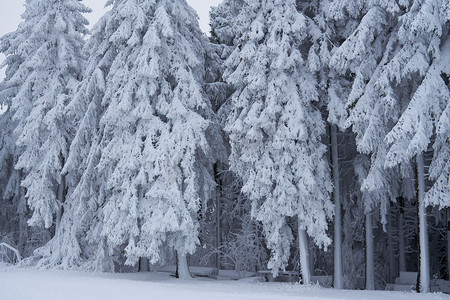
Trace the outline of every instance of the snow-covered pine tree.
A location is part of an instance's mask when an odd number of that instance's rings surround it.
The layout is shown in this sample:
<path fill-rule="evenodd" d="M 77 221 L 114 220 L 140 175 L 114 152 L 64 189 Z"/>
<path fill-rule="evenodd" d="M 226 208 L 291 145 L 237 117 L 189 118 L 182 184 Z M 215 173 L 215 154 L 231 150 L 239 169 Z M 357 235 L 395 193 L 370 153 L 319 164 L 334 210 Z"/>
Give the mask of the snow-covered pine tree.
<path fill-rule="evenodd" d="M 332 50 L 332 55 L 330 61 L 330 78 L 336 79 L 328 90 L 330 99 L 329 108 L 329 120 L 343 127 L 351 127 L 356 136 L 356 143 L 359 152 L 370 156 L 370 168 L 364 176 L 360 176 L 362 192 L 362 198 L 366 219 L 366 288 L 371 289 L 375 288 L 373 264 L 373 243 L 372 224 L 372 210 L 379 207 L 383 226 L 387 224 L 386 216 L 391 202 L 396 200 L 401 191 L 399 186 L 400 178 L 400 173 L 397 168 L 385 170 L 384 163 L 387 150 L 384 138 L 398 118 L 401 108 L 398 100 L 395 96 L 396 90 L 388 81 L 383 81 L 385 64 L 391 59 L 393 50 L 398 46 L 399 17 L 403 12 L 403 3 L 388 1 L 373 1 L 359 2 L 343 0 L 331 1 L 328 11 L 331 33 L 335 34 L 333 41 L 339 46 Z M 342 105 L 342 98 L 346 100 L 346 104 Z M 362 163 L 355 162 L 356 167 Z"/>
<path fill-rule="evenodd" d="M 25 187 L 27 203 L 32 212 L 32 216 L 28 221 L 29 225 L 42 225 L 46 228 L 53 226 L 58 230 L 63 209 L 66 190 L 65 177 L 60 174 L 68 153 L 69 144 L 72 136 L 71 128 L 64 110 L 82 71 L 84 62 L 81 50 L 83 46 L 83 35 L 87 33 L 87 21 L 81 14 L 91 11 L 78 0 L 54 0 L 50 1 L 28 0 L 25 4 L 25 12 L 22 16 L 24 20 L 15 31 L 1 38 L 1 50 L 7 57 L 4 63 L 7 67 L 6 77 L 1 87 L 2 98 L 7 99 L 8 111 L 7 116 L 15 121 L 14 138 L 17 145 L 15 167 L 25 178 L 16 181 Z"/>
<path fill-rule="evenodd" d="M 309 272 L 305 231 L 319 245 L 329 246 L 331 240 L 327 235 L 327 220 L 332 216 L 333 206 L 330 200 L 331 184 L 328 163 L 322 158 L 327 148 L 321 142 L 321 138 L 325 131 L 325 126 L 320 113 L 316 106 L 319 100 L 314 64 L 309 61 L 308 55 L 311 36 L 316 33 L 312 20 L 297 9 L 296 1 L 244 1 L 236 21 L 235 31 L 241 33 L 237 41 L 237 46 L 226 62 L 225 79 L 237 89 L 232 98 L 232 109 L 225 129 L 229 133 L 232 150 L 230 159 L 231 169 L 243 179 L 244 185 L 243 190 L 252 201 L 252 215 L 263 224 L 268 246 L 271 251 L 271 258 L 268 266 L 276 273 L 286 267 L 293 238 L 293 229 L 288 226 L 288 218 L 295 218 L 298 222 L 301 269 L 304 282 L 309 283 Z"/>
<path fill-rule="evenodd" d="M 450 38 L 449 40 L 450 5 L 448 1 L 430 1 L 414 1 L 405 15 L 401 18 L 401 25 L 398 34 L 401 45 L 392 59 L 385 67 L 386 79 L 402 87 L 407 82 L 411 88 L 400 95 L 404 109 L 401 116 L 396 124 L 386 137 L 389 148 L 386 158 L 385 167 L 392 167 L 407 163 L 415 157 L 417 167 L 419 232 L 420 236 L 420 292 L 429 292 L 429 267 L 427 218 L 426 207 L 432 205 L 444 208 L 450 206 L 450 147 L 449 143 L 450 129 Z M 424 154 L 431 144 L 433 149 L 433 158 L 427 179 L 425 173 Z M 426 190 L 426 179 L 433 181 L 433 185 L 429 191 Z"/>
<path fill-rule="evenodd" d="M 222 128 L 224 127 L 231 108 L 231 101 L 228 100 L 233 92 L 233 87 L 225 82 L 223 75 L 225 68 L 224 62 L 230 55 L 234 49 L 234 45 L 239 33 L 234 31 L 234 23 L 239 12 L 242 2 L 241 0 L 225 0 L 216 7 L 212 7 L 210 13 L 210 18 L 211 36 L 207 51 L 206 71 L 208 84 L 206 86 L 206 92 L 210 98 Z M 226 256 L 230 255 L 235 257 L 244 258 L 241 254 L 234 256 L 233 241 L 237 241 L 241 237 L 240 233 L 249 233 L 249 231 L 242 230 L 239 234 L 235 235 L 233 230 L 237 230 L 242 223 L 243 227 L 247 224 L 245 219 L 250 212 L 242 210 L 235 215 L 231 213 L 234 209 L 229 210 L 238 202 L 242 199 L 248 200 L 246 198 L 238 196 L 241 188 L 240 181 L 229 169 L 228 159 L 229 155 L 229 146 L 223 163 L 215 166 L 215 176 L 218 189 L 215 204 L 210 207 L 214 210 L 215 216 L 215 228 L 216 234 L 215 245 L 216 267 L 220 268 L 222 263 L 224 265 L 228 264 Z M 241 266 L 239 262 L 235 262 L 234 268 L 238 270 Z M 245 211 L 243 218 L 241 214 Z M 232 219 L 233 224 L 229 223 Z"/>
<path fill-rule="evenodd" d="M 0 208 L 0 231 L 7 239 L 23 254 L 23 247 L 25 243 L 26 224 L 26 200 L 24 196 L 23 188 L 20 184 L 23 178 L 20 172 L 14 168 L 19 154 L 19 147 L 16 146 L 17 136 L 14 132 L 18 122 L 12 119 L 14 113 L 11 109 L 11 101 L 17 90 L 9 80 L 14 75 L 16 68 L 22 60 L 20 54 L 14 57 L 8 56 L 9 66 L 6 70 L 6 77 L 0 84 L 0 106 L 5 108 L 2 114 L 0 114 Z M 8 36 L 1 37 L 0 49 L 4 54 L 8 48 L 8 44 L 4 42 Z M 3 65 L 7 64 L 6 60 Z"/>
<path fill-rule="evenodd" d="M 106 6 L 113 5 L 112 9 L 107 12 L 93 27 L 90 38 L 85 42 L 85 48 L 88 58 L 82 80 L 66 109 L 67 114 L 71 120 L 76 132 L 71 144 L 68 158 L 63 169 L 63 174 L 71 174 L 73 189 L 67 196 L 66 212 L 63 216 L 64 228 L 63 237 L 68 243 L 62 243 L 61 247 L 66 253 L 66 258 L 74 265 L 87 264 L 82 267 L 91 270 L 114 271 L 114 263 L 113 259 L 119 250 L 108 252 L 105 238 L 101 236 L 103 221 L 103 208 L 109 195 L 106 186 L 107 174 L 100 172 L 97 167 L 104 145 L 100 144 L 102 133 L 99 125 L 101 117 L 107 105 L 102 100 L 106 92 L 106 81 L 111 67 L 120 49 L 127 45 L 121 41 L 115 41 L 113 37 L 124 29 L 128 23 L 124 22 L 120 10 L 121 1 L 106 1 Z M 86 257 L 86 262 L 81 261 L 81 257 Z M 143 15 L 135 17 L 142 19 Z"/>
<path fill-rule="evenodd" d="M 93 139 L 81 153 L 88 153 L 84 162 L 85 170 L 74 196 L 88 200 L 82 209 L 87 215 L 92 208 L 103 207 L 95 214 L 99 221 L 89 234 L 91 238 L 104 240 L 108 249 L 114 250 L 124 246 L 128 264 L 135 264 L 140 257 L 148 257 L 153 264 L 164 258 L 163 248 L 168 247 L 177 251 L 181 277 L 188 278 L 186 255 L 194 252 L 198 243 L 198 226 L 197 213 L 215 187 L 212 169 L 217 150 L 223 147 L 216 135 L 214 116 L 210 103 L 203 90 L 204 78 L 206 37 L 199 29 L 196 12 L 183 0 L 175 1 L 149 1 L 118 0 L 108 2 L 114 6 L 98 23 L 90 42 L 96 50 L 92 52 L 85 78 L 73 103 L 74 108 L 81 105 L 86 113 L 83 117 L 72 150 L 83 148 L 83 141 L 91 136 L 90 129 L 95 128 Z M 76 153 L 69 159 L 68 170 L 75 167 L 82 159 L 82 155 Z M 99 249 L 100 259 L 104 250 L 102 245 Z"/>
<path fill-rule="evenodd" d="M 6 111 L 0 115 L 0 208 L 0 225 L 1 239 L 7 242 L 18 249 L 22 256 L 26 257 L 34 250 L 29 247 L 28 238 L 30 237 L 27 222 L 29 216 L 25 196 L 25 189 L 19 185 L 23 179 L 22 172 L 14 168 L 20 148 L 15 145 L 17 138 L 14 131 L 17 122 L 12 120 L 12 112 L 10 108 L 10 101 L 6 101 Z M 4 82 L 1 82 L 0 87 L 2 95 L 5 90 L 2 90 Z"/>
<path fill-rule="evenodd" d="M 328 65 L 335 44 L 338 44 L 339 39 L 338 34 L 342 34 L 338 24 L 332 19 L 327 17 L 329 4 L 327 1 L 320 1 L 315 10 L 314 20 L 321 32 L 316 39 L 311 41 L 313 44 L 310 50 L 310 54 L 314 59 L 315 67 L 320 75 L 319 79 L 320 95 L 321 99 L 326 100 L 329 126 L 328 133 L 330 137 L 330 164 L 332 173 L 333 185 L 334 220 L 333 225 L 334 238 L 333 241 L 334 259 L 333 272 L 333 287 L 339 289 L 344 287 L 343 269 L 342 260 L 342 227 L 343 227 L 341 214 L 342 208 L 342 197 L 345 193 L 341 187 L 341 171 L 339 157 L 343 148 L 339 149 L 338 136 L 343 137 L 341 131 L 345 131 L 345 110 L 344 108 L 345 100 L 342 95 L 345 90 L 344 86 L 349 86 L 349 80 L 344 76 L 335 73 Z M 312 13 L 310 8 L 315 4 L 309 3 L 304 3 L 304 11 Z"/>
<path fill-rule="evenodd" d="M 403 46 L 389 64 L 396 64 L 397 68 L 390 72 L 388 76 L 399 85 L 406 80 L 415 80 L 417 88 L 405 102 L 407 102 L 404 110 L 399 120 L 386 137 L 386 141 L 390 146 L 385 166 L 392 167 L 403 162 L 408 162 L 414 157 L 426 151 L 431 144 L 434 154 L 429 179 L 434 181 L 434 185 L 426 195 L 426 204 L 444 208 L 450 205 L 450 186 L 449 182 L 450 160 L 449 162 L 450 148 L 448 141 L 450 130 L 449 120 L 450 116 L 450 93 L 449 88 L 450 66 L 450 44 L 448 24 L 450 20 L 450 4 L 446 1 L 416 1 L 411 9 L 404 17 L 399 35 Z"/>
<path fill-rule="evenodd" d="M 381 210 L 382 223 L 386 224 L 386 216 L 391 198 L 395 200 L 399 191 L 391 183 L 397 181 L 398 173 L 396 169 L 390 170 L 384 170 L 384 160 L 387 150 L 383 140 L 400 114 L 400 108 L 394 96 L 394 90 L 389 84 L 379 82 L 383 75 L 383 66 L 389 61 L 392 50 L 397 45 L 398 16 L 402 10 L 394 1 L 378 1 L 358 2 L 343 0 L 332 1 L 329 10 L 329 14 L 337 24 L 348 21 L 349 25 L 341 28 L 343 32 L 339 35 L 345 41 L 334 51 L 330 61 L 330 65 L 333 71 L 350 79 L 351 87 L 346 97 L 347 101 L 345 108 L 349 112 L 344 125 L 346 127 L 351 127 L 356 136 L 357 148 L 360 153 L 370 155 L 371 163 L 370 170 L 362 185 L 363 190 L 377 194 L 380 198 L 372 198 L 373 206 L 380 205 Z M 342 84 L 333 90 L 342 96 L 343 86 Z M 338 109 L 336 116 L 340 116 L 342 111 L 337 101 L 333 101 Z"/>
<path fill-rule="evenodd" d="M 439 128 L 448 137 L 448 90 L 445 71 L 437 70 L 429 66 L 434 62 L 443 66 L 442 61 L 438 63 L 440 48 L 444 49 L 448 29 L 445 25 L 448 21 L 448 1 L 429 1 L 395 2 L 378 1 L 355 4 L 347 1 L 334 1 L 331 6 L 337 12 L 336 16 L 344 17 L 360 12 L 362 17 L 358 26 L 334 54 L 331 63 L 341 73 L 349 72 L 355 76 L 347 107 L 351 112 L 347 123 L 357 135 L 358 148 L 362 153 L 371 154 L 371 168 L 362 188 L 372 192 L 376 190 L 387 190 L 391 200 L 397 194 L 395 185 L 388 183 L 397 181 L 399 174 L 405 177 L 410 176 L 409 160 L 417 154 L 419 196 L 419 203 L 424 204 L 425 187 L 423 165 L 423 160 L 420 155 L 427 147 L 433 134 L 433 128 Z M 448 195 L 448 156 L 445 144 L 438 141 L 436 147 L 440 149 L 435 152 L 436 171 L 433 175 L 438 187 L 443 183 L 437 194 L 433 188 L 429 195 L 436 196 L 435 201 L 439 202 L 440 196 Z M 427 244 L 423 243 L 422 276 L 427 277 L 428 271 L 426 253 Z M 421 240 L 425 241 L 426 223 L 425 210 L 423 206 L 420 214 L 423 234 Z M 417 105 L 417 99 L 428 94 L 438 100 Z M 382 216 L 386 214 L 388 201 L 384 200 L 381 204 Z M 427 279 L 421 278 L 422 291 L 427 291 Z M 430 116 L 439 121 L 433 125 Z M 431 89 L 438 94 L 431 95 Z M 443 150 L 440 145 L 445 145 Z"/>

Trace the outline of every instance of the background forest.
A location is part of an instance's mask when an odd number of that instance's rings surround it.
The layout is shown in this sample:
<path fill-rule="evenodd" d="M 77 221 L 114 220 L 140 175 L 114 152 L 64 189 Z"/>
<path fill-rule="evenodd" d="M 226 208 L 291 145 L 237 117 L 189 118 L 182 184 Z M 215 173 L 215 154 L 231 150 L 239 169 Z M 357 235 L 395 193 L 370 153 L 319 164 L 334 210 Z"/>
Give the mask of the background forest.
<path fill-rule="evenodd" d="M 183 0 L 107 0 L 111 8 L 89 32 L 83 14 L 91 11 L 78 0 L 26 0 L 24 18 L 17 30 L 0 38 L 0 50 L 5 56 L 6 77 L 0 84 L 0 99 L 5 111 L 0 116 L 0 241 L 17 248 L 26 259 L 21 263 L 44 268 L 76 269 L 121 272 L 154 269 L 161 265 L 178 263 L 178 277 L 189 278 L 188 264 L 246 271 L 271 270 L 276 275 L 281 270 L 299 270 L 303 283 L 311 283 L 311 275 L 332 275 L 334 288 L 363 289 L 382 289 L 403 271 L 419 271 L 418 290 L 428 292 L 431 278 L 449 279 L 450 265 L 450 178 L 450 2 L 446 0 L 310 0 L 225 0 L 210 12 L 211 33 L 209 38 L 199 28 L 195 11 Z"/>

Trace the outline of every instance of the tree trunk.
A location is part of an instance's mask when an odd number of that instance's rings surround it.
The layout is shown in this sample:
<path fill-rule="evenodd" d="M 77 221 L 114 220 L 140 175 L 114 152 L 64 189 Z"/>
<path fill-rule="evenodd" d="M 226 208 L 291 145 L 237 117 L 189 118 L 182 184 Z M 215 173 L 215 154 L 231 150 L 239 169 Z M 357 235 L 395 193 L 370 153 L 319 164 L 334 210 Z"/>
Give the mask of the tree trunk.
<path fill-rule="evenodd" d="M 55 234 L 57 233 L 59 228 L 63 211 L 63 205 L 65 201 L 65 192 L 66 186 L 65 179 L 65 175 L 61 175 L 61 181 L 58 186 L 58 192 L 57 196 L 58 208 L 56 212 L 56 217 L 55 224 L 56 222 L 55 229 Z"/>
<path fill-rule="evenodd" d="M 365 222 L 366 240 L 366 290 L 375 290 L 374 281 L 374 258 L 373 237 L 372 216 L 371 212 L 366 212 Z"/>
<path fill-rule="evenodd" d="M 220 264 L 220 254 L 219 250 L 221 246 L 221 225 L 220 221 L 221 213 L 221 204 L 220 200 L 222 195 L 222 185 L 218 171 L 218 167 L 216 163 L 214 166 L 214 175 L 216 183 L 218 187 L 217 191 L 215 207 L 216 231 L 216 250 L 217 250 L 215 259 L 216 261 L 216 269 L 220 269 L 221 265 Z"/>
<path fill-rule="evenodd" d="M 138 263 L 138 272 L 149 272 L 150 270 L 150 263 L 148 258 L 146 257 L 140 257 Z M 138 185 L 137 189 L 138 199 L 138 203 L 142 203 L 143 199 L 144 199 L 144 187 L 143 189 L 142 185 Z M 140 227 L 142 226 L 141 221 L 142 220 L 138 220 L 138 226 Z"/>
<path fill-rule="evenodd" d="M 418 208 L 419 230 L 419 264 L 420 268 L 419 273 L 419 292 L 424 293 L 429 293 L 429 283 L 430 279 L 429 270 L 428 239 L 427 226 L 427 218 L 426 207 L 424 202 L 425 190 L 425 183 L 424 162 L 423 155 L 417 155 L 417 170 L 418 192 Z"/>
<path fill-rule="evenodd" d="M 192 278 L 190 273 L 189 270 L 186 254 L 183 254 L 178 251 L 177 252 L 177 259 L 176 274 L 176 278 L 183 279 L 188 279 Z"/>
<path fill-rule="evenodd" d="M 148 258 L 140 257 L 139 260 L 138 272 L 149 272 L 150 270 L 150 265 L 149 260 Z"/>
<path fill-rule="evenodd" d="M 395 248 L 394 250 L 395 245 L 393 237 L 393 233 L 391 232 L 393 227 L 392 225 L 393 221 L 391 216 L 388 216 L 388 222 L 389 222 L 391 226 L 388 226 L 387 231 L 388 236 L 389 258 L 389 281 L 390 283 L 394 283 L 394 281 L 397 275 L 396 267 L 395 252 Z"/>
<path fill-rule="evenodd" d="M 299 245 L 300 267 L 301 279 L 302 277 L 303 284 L 310 284 L 311 282 L 311 277 L 309 265 L 308 252 L 308 248 L 307 235 L 305 230 L 300 228 L 300 224 L 299 226 L 299 231 L 298 235 Z"/>
<path fill-rule="evenodd" d="M 447 208 L 447 270 L 448 274 L 447 275 L 447 280 L 450 280 L 450 208 Z"/>
<path fill-rule="evenodd" d="M 334 238 L 334 271 L 333 284 L 334 288 L 339 289 L 343 289 L 342 258 L 342 235 L 341 230 L 342 226 L 341 215 L 340 184 L 339 169 L 338 144 L 337 137 L 337 126 L 331 123 L 331 128 L 330 132 L 331 138 L 331 153 L 332 167 L 334 188 L 333 192 L 335 208 Z"/>
<path fill-rule="evenodd" d="M 310 255 L 311 251 L 311 248 L 309 248 L 309 243 L 307 243 L 308 249 L 308 257 L 309 261 L 308 262 L 310 278 L 312 276 L 314 276 L 315 269 L 314 268 L 314 255 Z M 311 281 L 312 284 L 312 279 L 310 279 Z"/>
<path fill-rule="evenodd" d="M 27 202 L 24 196 L 25 192 L 23 187 L 21 187 L 19 181 L 16 184 L 16 195 L 14 196 L 14 200 L 18 205 L 17 210 L 19 217 L 19 221 L 17 229 L 19 233 L 19 243 L 18 247 L 20 252 L 23 253 L 27 244 L 28 240 L 28 236 L 27 231 L 28 227 L 27 220 Z M 18 181 L 22 178 L 22 173 L 18 170 L 19 174 Z"/>
<path fill-rule="evenodd" d="M 400 211 L 398 222 L 399 242 L 399 272 L 403 272 L 407 271 L 406 264 L 406 250 L 405 243 L 404 212 L 404 200 L 401 196 L 399 199 Z"/>

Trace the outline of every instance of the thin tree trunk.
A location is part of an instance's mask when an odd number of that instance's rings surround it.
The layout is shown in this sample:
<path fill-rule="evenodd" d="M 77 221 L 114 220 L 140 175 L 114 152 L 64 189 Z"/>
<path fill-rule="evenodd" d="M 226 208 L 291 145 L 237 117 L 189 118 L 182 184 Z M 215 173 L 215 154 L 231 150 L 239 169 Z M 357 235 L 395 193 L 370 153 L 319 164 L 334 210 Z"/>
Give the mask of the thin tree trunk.
<path fill-rule="evenodd" d="M 447 277 L 448 275 L 447 280 L 450 280 L 450 208 L 447 208 L 447 269 L 448 267 L 447 273 L 448 271 Z"/>
<path fill-rule="evenodd" d="M 146 257 L 141 257 L 139 258 L 138 267 L 138 272 L 149 272 L 150 270 L 150 263 L 148 258 Z M 138 203 L 142 203 L 142 202 L 144 198 L 144 189 L 141 184 L 138 187 Z M 141 225 L 142 224 L 139 224 L 139 228 Z"/>
<path fill-rule="evenodd" d="M 310 277 L 314 276 L 315 271 L 314 266 L 314 255 L 311 255 L 311 249 L 309 243 L 307 243 L 308 249 L 308 257 L 309 261 L 308 263 L 309 267 L 309 271 Z M 311 284 L 312 282 L 312 277 L 311 279 Z"/>
<path fill-rule="evenodd" d="M 55 229 L 55 234 L 57 233 L 59 229 L 64 206 L 65 199 L 66 181 L 66 175 L 61 175 L 61 180 L 58 186 L 57 199 L 58 208 L 56 212 Z M 64 166 L 65 162 L 65 161 L 64 157 L 61 157 L 61 165 Z"/>
<path fill-rule="evenodd" d="M 339 168 L 338 145 L 337 136 L 337 126 L 331 123 L 331 128 L 330 132 L 331 138 L 331 154 L 334 188 L 333 192 L 335 209 L 334 237 L 334 271 L 333 284 L 334 288 L 339 289 L 343 289 L 342 270 L 342 235 L 341 230 L 342 226 L 341 215 L 340 183 Z"/>
<path fill-rule="evenodd" d="M 150 265 L 149 260 L 148 258 L 140 257 L 139 260 L 138 272 L 149 272 L 150 270 Z"/>
<path fill-rule="evenodd" d="M 395 244 L 393 239 L 391 230 L 390 230 L 388 230 L 394 228 L 392 226 L 392 217 L 388 215 L 388 222 L 389 222 L 391 226 L 389 226 L 387 231 L 388 237 L 389 257 L 389 283 L 393 283 L 397 274 L 396 268 L 395 251 L 394 246 Z"/>
<path fill-rule="evenodd" d="M 56 212 L 56 218 L 55 223 L 56 221 L 55 231 L 55 235 L 57 231 L 58 232 L 60 224 L 63 211 L 63 205 L 65 201 L 65 191 L 66 187 L 65 180 L 65 175 L 61 175 L 61 181 L 58 186 L 58 195 L 57 193 L 58 208 Z"/>
<path fill-rule="evenodd" d="M 183 254 L 178 251 L 177 252 L 177 256 L 176 277 L 180 279 L 188 279 L 192 278 L 190 273 L 189 270 L 186 254 Z"/>
<path fill-rule="evenodd" d="M 300 228 L 300 222 L 299 224 L 299 231 L 298 235 L 299 245 L 300 267 L 300 271 L 303 282 L 303 284 L 310 284 L 311 282 L 311 277 L 309 265 L 309 261 L 308 256 L 309 256 L 308 249 L 307 235 L 305 230 Z"/>
<path fill-rule="evenodd" d="M 217 248 L 216 257 L 216 268 L 219 269 L 220 269 L 221 265 L 220 261 L 221 261 L 220 251 L 219 250 L 221 247 L 221 233 L 220 214 L 221 214 L 220 209 L 220 197 L 217 197 L 216 200 L 216 250 Z"/>
<path fill-rule="evenodd" d="M 221 224 L 220 220 L 221 214 L 221 204 L 220 199 L 222 195 L 222 185 L 220 181 L 220 177 L 219 177 L 217 164 L 215 164 L 214 167 L 214 174 L 216 183 L 218 187 L 217 191 L 216 200 L 215 210 L 216 226 L 216 250 L 217 250 L 215 259 L 216 261 L 216 269 L 220 269 L 221 265 L 220 264 L 220 254 L 219 250 L 221 246 Z"/>
<path fill-rule="evenodd" d="M 406 250 L 405 243 L 404 212 L 404 200 L 401 196 L 399 199 L 400 211 L 398 223 L 399 241 L 399 272 L 403 272 L 407 271 L 406 264 Z"/>
<path fill-rule="evenodd" d="M 27 243 L 27 228 L 28 228 L 26 215 L 27 205 L 25 197 L 23 197 L 24 194 L 23 187 L 21 187 L 19 182 L 17 182 L 16 187 L 16 194 L 14 198 L 16 198 L 13 200 L 17 201 L 18 205 L 19 223 L 18 222 L 19 242 L 19 250 L 22 254 L 24 252 L 26 243 Z M 19 176 L 18 180 L 22 178 L 22 174 L 21 171 L 17 171 L 19 175 L 17 176 Z"/>
<path fill-rule="evenodd" d="M 428 238 L 427 227 L 427 218 L 426 207 L 424 202 L 425 190 L 425 183 L 424 162 L 423 155 L 417 155 L 417 170 L 418 192 L 418 208 L 419 230 L 419 263 L 420 267 L 419 276 L 419 291 L 422 293 L 429 293 L 429 283 L 430 279 L 429 270 Z"/>
<path fill-rule="evenodd" d="M 366 290 L 375 290 L 374 281 L 374 258 L 373 237 L 372 216 L 371 212 L 366 212 L 365 222 L 366 240 Z"/>

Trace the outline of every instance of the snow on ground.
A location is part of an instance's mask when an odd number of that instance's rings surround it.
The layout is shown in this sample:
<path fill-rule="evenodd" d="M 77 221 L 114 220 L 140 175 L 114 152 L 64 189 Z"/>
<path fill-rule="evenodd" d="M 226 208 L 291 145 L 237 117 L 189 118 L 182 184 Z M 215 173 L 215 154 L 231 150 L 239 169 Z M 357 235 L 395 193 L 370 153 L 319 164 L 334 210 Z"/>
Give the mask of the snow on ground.
<path fill-rule="evenodd" d="M 183 281 L 171 277 L 169 273 L 143 273 L 121 274 L 87 273 L 68 271 L 21 269 L 12 269 L 0 268 L 0 300 L 7 300 L 126 300 L 155 299 L 159 300 L 172 299 L 187 300 L 191 299 L 226 300 L 230 299 L 249 300 L 266 300 L 270 299 L 279 300 L 291 299 L 312 300 L 376 300 L 413 299 L 433 300 L 450 299 L 450 296 L 442 294 L 431 294 L 423 295 L 412 293 L 376 291 L 350 291 L 327 289 L 314 286 L 304 287 L 297 284 L 283 283 L 263 283 L 243 281 L 223 281 L 201 278 Z"/>

